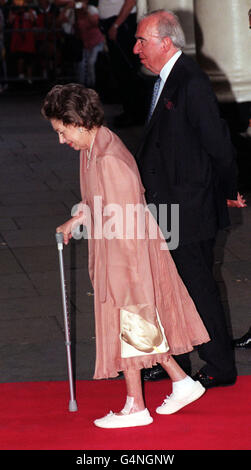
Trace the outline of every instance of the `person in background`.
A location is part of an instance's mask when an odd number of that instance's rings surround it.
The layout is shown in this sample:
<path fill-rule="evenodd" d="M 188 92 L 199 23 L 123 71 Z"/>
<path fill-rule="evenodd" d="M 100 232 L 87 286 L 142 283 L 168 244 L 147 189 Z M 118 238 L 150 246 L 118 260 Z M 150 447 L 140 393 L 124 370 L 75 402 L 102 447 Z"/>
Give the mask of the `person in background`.
<path fill-rule="evenodd" d="M 36 40 L 36 49 L 39 68 L 39 74 L 41 74 L 43 78 L 48 78 L 48 75 L 51 76 L 55 68 L 59 67 L 61 56 L 58 41 L 58 33 L 56 30 L 58 26 L 58 18 L 59 10 L 55 5 L 48 0 L 38 0 L 37 15 L 37 22 L 36 20 L 37 31 L 35 36 Z"/>
<path fill-rule="evenodd" d="M 132 50 L 135 43 L 136 21 L 136 0 L 99 0 L 98 5 L 101 31 L 105 34 L 113 74 L 116 80 L 121 102 L 123 107 L 123 111 L 121 115 L 115 117 L 114 125 L 119 128 L 141 123 L 145 120 L 145 102 L 144 83 L 139 76 L 139 69 L 140 65 L 138 60 L 133 54 Z"/>
<path fill-rule="evenodd" d="M 59 6 L 60 10 L 58 18 L 58 23 L 61 27 L 62 31 L 61 38 L 62 64 L 62 71 L 63 75 L 70 77 L 75 75 L 75 69 L 78 62 L 82 57 L 82 52 L 83 48 L 82 41 L 77 37 L 76 32 L 76 8 L 77 2 L 70 0 L 66 2 L 59 0 L 59 1 L 55 4 Z"/>
<path fill-rule="evenodd" d="M 36 20 L 37 18 L 35 10 L 29 6 L 28 0 L 13 0 L 13 8 L 10 9 L 8 21 L 13 29 L 11 36 L 10 51 L 16 59 L 18 77 L 23 80 L 26 77 L 29 84 L 32 84 L 33 66 L 34 66 L 36 49 L 35 46 L 35 35 L 33 29 L 36 24 Z"/>
<path fill-rule="evenodd" d="M 79 6 L 76 10 L 76 33 L 83 43 L 83 51 L 82 58 L 77 65 L 77 77 L 79 82 L 90 88 L 95 88 L 96 82 L 96 76 L 95 67 L 98 55 L 104 48 L 104 37 L 99 28 L 99 20 L 98 9 L 92 5 L 88 5 L 88 0 L 85 0 L 81 2 L 77 2 L 76 6 Z"/>
<path fill-rule="evenodd" d="M 224 311 L 213 272 L 215 239 L 218 230 L 230 224 L 227 206 L 245 207 L 245 201 L 241 195 L 237 193 L 237 169 L 234 149 L 226 123 L 220 117 L 216 99 L 212 91 L 208 77 L 204 74 L 195 61 L 181 52 L 185 45 L 185 37 L 178 18 L 172 11 L 161 10 L 148 14 L 138 23 L 134 53 L 140 56 L 141 63 L 158 77 L 154 89 L 154 98 L 144 132 L 136 156 L 143 184 L 146 190 L 146 201 L 158 207 L 162 203 L 171 208 L 172 204 L 177 204 L 179 208 L 179 245 L 170 251 L 179 273 L 190 294 L 209 333 L 211 342 L 197 347 L 199 355 L 205 364 L 194 376 L 205 388 L 235 384 L 237 374 L 232 346 L 228 332 Z M 145 378 L 151 380 L 158 379 L 166 375 L 161 366 L 149 370 Z M 167 217 L 167 232 L 170 228 L 171 212 Z"/>

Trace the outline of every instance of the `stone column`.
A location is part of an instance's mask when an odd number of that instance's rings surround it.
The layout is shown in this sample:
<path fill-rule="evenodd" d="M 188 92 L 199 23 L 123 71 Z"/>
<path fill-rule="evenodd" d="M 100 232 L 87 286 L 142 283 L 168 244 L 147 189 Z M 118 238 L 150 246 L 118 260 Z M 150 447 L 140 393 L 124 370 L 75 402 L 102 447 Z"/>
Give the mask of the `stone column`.
<path fill-rule="evenodd" d="M 197 61 L 203 69 L 209 76 L 218 99 L 221 102 L 235 102 L 239 103 L 251 101 L 251 29 L 249 29 L 249 21 L 248 12 L 251 5 L 250 0 L 194 0 L 195 32 L 197 55 Z"/>
<path fill-rule="evenodd" d="M 146 0 L 137 0 L 136 5 L 137 3 L 137 21 L 139 21 L 142 16 L 148 12 L 148 1 Z"/>

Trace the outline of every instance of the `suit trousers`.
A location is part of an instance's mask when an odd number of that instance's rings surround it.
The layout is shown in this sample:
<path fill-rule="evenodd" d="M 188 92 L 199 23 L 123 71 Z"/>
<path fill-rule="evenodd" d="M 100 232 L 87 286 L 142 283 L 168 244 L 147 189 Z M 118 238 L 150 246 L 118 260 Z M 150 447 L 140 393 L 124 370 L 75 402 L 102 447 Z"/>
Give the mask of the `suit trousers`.
<path fill-rule="evenodd" d="M 214 254 L 214 249 L 215 239 L 210 239 L 185 245 L 181 245 L 177 249 L 169 251 L 176 265 L 178 271 L 189 293 L 195 304 L 199 314 L 211 338 L 210 342 L 197 347 L 199 356 L 206 363 L 201 370 L 210 376 L 221 379 L 230 379 L 236 377 L 236 371 L 234 357 L 234 353 L 228 332 L 225 314 L 216 282 L 213 274 Z"/>

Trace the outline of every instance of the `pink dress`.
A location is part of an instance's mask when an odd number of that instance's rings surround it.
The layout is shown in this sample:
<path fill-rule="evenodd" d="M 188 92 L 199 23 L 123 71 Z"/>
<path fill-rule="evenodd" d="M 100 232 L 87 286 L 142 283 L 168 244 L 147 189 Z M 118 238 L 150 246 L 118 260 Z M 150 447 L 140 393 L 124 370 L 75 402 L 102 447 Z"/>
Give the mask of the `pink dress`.
<path fill-rule="evenodd" d="M 168 362 L 170 355 L 182 354 L 191 351 L 195 345 L 208 342 L 210 338 L 178 273 L 169 251 L 161 249 L 163 240 L 159 234 L 156 238 L 149 238 L 149 221 L 157 226 L 153 217 L 149 213 L 145 226 L 145 238 L 124 237 L 129 224 L 121 224 L 115 237 L 110 236 L 117 224 L 112 224 L 114 213 L 125 216 L 128 204 L 140 204 L 146 206 L 144 192 L 136 162 L 131 154 L 117 136 L 106 127 L 100 127 L 95 138 L 90 159 L 85 151 L 80 152 L 80 178 L 82 202 L 90 208 L 91 216 L 91 225 L 89 239 L 89 274 L 94 288 L 95 308 L 96 352 L 95 379 L 117 377 L 119 371 L 124 371 L 130 368 L 138 369 L 151 367 L 156 364 Z M 121 352 L 121 313 L 123 309 L 130 312 L 134 310 L 152 323 L 156 322 L 156 311 L 169 348 L 165 353 L 156 348 L 152 353 L 129 354 L 126 358 Z M 102 213 L 102 232 L 99 219 Z"/>

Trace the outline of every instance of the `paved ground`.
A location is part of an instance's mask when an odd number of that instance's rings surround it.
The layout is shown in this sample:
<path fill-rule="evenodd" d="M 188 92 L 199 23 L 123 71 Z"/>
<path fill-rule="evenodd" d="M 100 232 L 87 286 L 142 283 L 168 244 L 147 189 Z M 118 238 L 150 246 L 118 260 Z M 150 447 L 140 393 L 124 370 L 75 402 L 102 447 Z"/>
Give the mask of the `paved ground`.
<path fill-rule="evenodd" d="M 72 206 L 80 200 L 77 152 L 57 144 L 57 136 L 40 116 L 41 93 L 16 93 L 10 92 L 0 97 L 0 302 L 1 306 L 0 327 L 0 355 L 1 371 L 0 382 L 63 380 L 67 378 L 66 357 L 57 248 L 55 242 L 55 227 L 68 218 Z M 251 156 L 247 149 L 250 143 L 242 138 L 239 153 L 242 174 L 240 183 L 250 205 L 243 211 L 233 210 L 231 214 L 233 223 L 231 232 L 221 232 L 217 243 L 215 271 L 226 310 L 230 332 L 236 337 L 242 336 L 250 327 L 251 293 L 251 199 L 250 172 L 247 178 Z M 64 248 L 68 294 L 72 319 L 73 359 L 77 379 L 92 379 L 95 357 L 95 337 L 93 317 L 93 296 L 87 270 L 87 243 L 83 240 L 72 242 L 69 247 Z M 117 132 L 131 150 L 135 150 L 142 128 L 136 127 Z M 250 350 L 236 351 L 237 368 L 240 375 L 251 373 Z M 112 117 L 120 110 L 119 105 L 105 105 L 107 120 L 110 127 Z M 191 355 L 194 371 L 200 364 L 196 350 Z"/>

